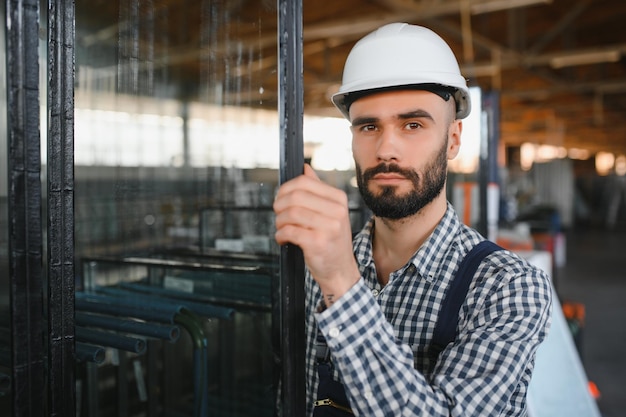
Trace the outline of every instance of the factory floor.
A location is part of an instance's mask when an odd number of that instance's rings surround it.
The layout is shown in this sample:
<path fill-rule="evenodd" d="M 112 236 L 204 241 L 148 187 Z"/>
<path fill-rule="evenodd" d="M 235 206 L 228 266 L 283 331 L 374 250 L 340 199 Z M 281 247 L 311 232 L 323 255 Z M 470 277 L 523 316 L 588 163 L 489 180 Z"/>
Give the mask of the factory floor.
<path fill-rule="evenodd" d="M 585 309 L 585 321 L 580 334 L 580 356 L 589 380 L 596 384 L 601 395 L 597 402 L 603 417 L 626 417 L 626 227 L 619 225 L 611 230 L 597 227 L 577 228 L 566 233 L 566 247 L 567 253 L 565 265 L 555 271 L 554 282 L 561 302 L 571 301 L 584 304 Z"/>

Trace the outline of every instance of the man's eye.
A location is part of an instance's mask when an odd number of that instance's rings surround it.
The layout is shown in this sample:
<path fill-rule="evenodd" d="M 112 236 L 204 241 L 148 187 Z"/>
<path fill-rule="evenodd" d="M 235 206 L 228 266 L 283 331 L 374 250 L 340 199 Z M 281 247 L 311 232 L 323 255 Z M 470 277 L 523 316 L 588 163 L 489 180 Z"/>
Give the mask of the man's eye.
<path fill-rule="evenodd" d="M 408 130 L 412 130 L 419 129 L 421 126 L 421 124 L 417 122 L 410 122 L 406 124 L 405 127 Z"/>
<path fill-rule="evenodd" d="M 374 131 L 377 128 L 375 127 L 377 126 L 369 124 L 371 125 L 363 125 L 360 130 L 366 132 Z"/>

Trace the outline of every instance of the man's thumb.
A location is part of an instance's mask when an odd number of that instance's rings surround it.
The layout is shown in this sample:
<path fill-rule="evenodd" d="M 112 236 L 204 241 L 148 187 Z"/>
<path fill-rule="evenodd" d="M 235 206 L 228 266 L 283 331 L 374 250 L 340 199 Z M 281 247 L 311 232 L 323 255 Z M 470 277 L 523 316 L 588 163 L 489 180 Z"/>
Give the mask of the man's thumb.
<path fill-rule="evenodd" d="M 304 166 L 304 175 L 311 178 L 319 180 L 319 178 L 316 173 L 310 165 L 305 163 Z"/>

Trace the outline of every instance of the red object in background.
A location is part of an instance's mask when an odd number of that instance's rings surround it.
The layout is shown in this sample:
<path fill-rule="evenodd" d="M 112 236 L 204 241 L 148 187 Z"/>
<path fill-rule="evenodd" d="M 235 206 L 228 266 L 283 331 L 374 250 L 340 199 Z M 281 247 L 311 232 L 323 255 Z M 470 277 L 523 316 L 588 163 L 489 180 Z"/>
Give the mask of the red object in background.
<path fill-rule="evenodd" d="M 593 399 L 598 400 L 601 396 L 601 394 L 597 386 L 593 381 L 589 381 L 588 383 L 589 391 Z"/>

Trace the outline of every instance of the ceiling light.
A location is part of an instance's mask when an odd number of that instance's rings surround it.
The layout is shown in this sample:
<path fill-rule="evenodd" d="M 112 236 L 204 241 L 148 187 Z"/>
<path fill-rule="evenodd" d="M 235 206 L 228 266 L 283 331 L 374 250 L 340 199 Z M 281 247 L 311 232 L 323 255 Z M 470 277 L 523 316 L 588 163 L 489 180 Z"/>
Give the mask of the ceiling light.
<path fill-rule="evenodd" d="M 577 53 L 555 57 L 550 60 L 550 66 L 553 68 L 561 68 L 569 66 L 573 66 L 593 64 L 601 63 L 616 62 L 621 58 L 621 52 L 618 50 L 608 50 L 602 51 Z"/>
<path fill-rule="evenodd" d="M 472 14 L 478 14 L 511 9 L 513 8 L 522 7 L 541 4 L 548 4 L 552 2 L 552 0 L 494 0 L 485 2 L 473 4 L 469 7 Z"/>
<path fill-rule="evenodd" d="M 599 152 L 596 154 L 595 161 L 596 171 L 599 175 L 604 176 L 608 175 L 614 166 L 615 161 L 615 157 L 612 153 L 604 152 Z"/>

